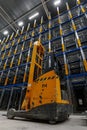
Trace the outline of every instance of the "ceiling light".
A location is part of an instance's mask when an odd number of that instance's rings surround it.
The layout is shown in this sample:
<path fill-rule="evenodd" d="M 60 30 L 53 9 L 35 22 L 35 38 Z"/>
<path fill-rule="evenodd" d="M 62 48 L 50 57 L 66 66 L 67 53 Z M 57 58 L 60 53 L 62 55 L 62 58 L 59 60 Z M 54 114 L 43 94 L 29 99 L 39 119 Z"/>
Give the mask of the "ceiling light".
<path fill-rule="evenodd" d="M 24 25 L 23 21 L 19 21 L 18 23 L 18 27 L 19 25 L 20 27 Z"/>
<path fill-rule="evenodd" d="M 36 13 L 29 17 L 29 21 L 30 20 L 34 18 L 39 15 L 39 12 Z"/>
<path fill-rule="evenodd" d="M 1 43 L 1 38 L 0 41 Z"/>
<path fill-rule="evenodd" d="M 2 33 L 5 35 L 9 34 L 8 33 L 8 31 L 6 30 Z"/>
<path fill-rule="evenodd" d="M 54 2 L 54 4 L 55 6 L 60 4 L 61 2 L 61 0 L 58 0 Z"/>

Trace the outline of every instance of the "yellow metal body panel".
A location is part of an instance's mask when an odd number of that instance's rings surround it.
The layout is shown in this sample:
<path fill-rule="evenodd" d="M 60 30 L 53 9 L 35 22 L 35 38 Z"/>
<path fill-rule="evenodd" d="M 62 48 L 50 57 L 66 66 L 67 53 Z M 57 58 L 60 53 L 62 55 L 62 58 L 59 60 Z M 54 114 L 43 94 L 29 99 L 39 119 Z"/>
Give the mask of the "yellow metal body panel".
<path fill-rule="evenodd" d="M 48 72 L 45 74 L 39 77 L 39 79 L 38 79 L 34 82 L 33 83 L 31 89 L 32 87 L 31 92 L 30 96 L 31 94 L 30 101 L 30 109 L 35 108 L 33 107 L 37 107 L 41 105 L 53 103 L 65 104 L 69 104 L 69 102 L 65 100 L 62 100 L 61 97 L 61 93 L 60 80 L 58 76 L 56 75 L 54 70 L 49 72 Z"/>

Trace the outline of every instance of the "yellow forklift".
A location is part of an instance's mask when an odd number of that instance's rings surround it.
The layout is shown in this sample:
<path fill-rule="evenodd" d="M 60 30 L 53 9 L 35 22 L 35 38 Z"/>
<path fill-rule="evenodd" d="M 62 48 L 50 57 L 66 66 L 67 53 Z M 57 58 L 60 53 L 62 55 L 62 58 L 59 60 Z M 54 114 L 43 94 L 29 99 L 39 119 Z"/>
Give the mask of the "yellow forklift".
<path fill-rule="evenodd" d="M 45 50 L 43 46 L 40 42 L 41 41 L 37 41 L 35 42 L 34 42 L 32 54 L 31 61 L 29 76 L 28 84 L 24 100 L 23 101 L 21 108 L 21 110 L 9 109 L 7 113 L 7 117 L 8 119 L 12 119 L 15 117 L 21 117 L 25 118 L 34 119 L 46 120 L 50 122 L 51 123 L 55 123 L 58 121 L 62 121 L 67 120 L 70 114 L 70 106 L 71 108 L 69 101 L 66 90 L 65 91 L 61 85 L 61 78 L 63 78 L 63 75 L 61 65 L 57 58 L 55 56 L 53 52 L 49 52 L 46 58 L 46 61 L 43 60 Z M 43 68 L 43 64 L 44 62 L 44 66 Z M 66 87 L 67 89 L 67 86 Z"/>

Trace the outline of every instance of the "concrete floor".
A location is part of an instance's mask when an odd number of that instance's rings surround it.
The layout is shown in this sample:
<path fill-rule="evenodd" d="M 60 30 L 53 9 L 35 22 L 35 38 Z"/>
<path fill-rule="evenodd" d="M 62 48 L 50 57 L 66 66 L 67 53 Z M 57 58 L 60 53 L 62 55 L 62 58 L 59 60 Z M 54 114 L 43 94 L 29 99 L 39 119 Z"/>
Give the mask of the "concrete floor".
<path fill-rule="evenodd" d="M 30 121 L 22 119 L 19 119 L 15 120 L 17 119 L 11 120 L 7 119 L 6 116 L 2 116 L 2 115 L 7 113 L 5 112 L 4 112 L 0 111 L 0 130 L 87 130 L 87 127 L 84 123 L 82 119 L 83 119 L 83 117 L 78 115 L 77 116 L 75 115 L 70 116 L 70 119 L 68 121 L 56 124 L 57 125 L 51 125 L 45 122 L 40 122 L 42 121 L 38 122 L 34 121 Z"/>

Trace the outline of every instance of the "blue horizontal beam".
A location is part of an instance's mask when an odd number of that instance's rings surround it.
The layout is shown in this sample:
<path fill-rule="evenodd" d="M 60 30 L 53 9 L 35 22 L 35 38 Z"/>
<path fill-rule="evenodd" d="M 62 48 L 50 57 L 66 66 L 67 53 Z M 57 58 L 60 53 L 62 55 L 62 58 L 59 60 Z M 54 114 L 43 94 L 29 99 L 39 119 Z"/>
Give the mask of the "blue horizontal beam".
<path fill-rule="evenodd" d="M 62 54 L 66 54 L 66 55 L 80 50 L 80 48 L 76 48 L 65 52 L 60 52 L 59 54 L 55 54 L 55 56 L 59 56 L 57 57 L 64 55 Z M 87 49 L 87 46 L 82 46 L 82 49 Z"/>
<path fill-rule="evenodd" d="M 85 85 L 86 83 L 86 81 L 82 80 L 84 81 L 76 82 L 72 82 L 73 85 Z"/>
<path fill-rule="evenodd" d="M 4 88 L 2 89 L 6 88 L 19 87 L 27 86 L 28 83 L 27 82 L 23 82 L 25 83 L 13 84 L 5 86 L 0 86 L 0 88 Z"/>
<path fill-rule="evenodd" d="M 12 58 L 14 56 L 20 55 L 20 51 L 19 53 L 14 54 L 1 60 L 0 58 L 0 62 L 1 61 L 5 60 L 9 58 Z M 21 51 L 21 53 L 25 53 L 26 52 L 30 49 L 31 51 L 31 48 L 27 49 L 23 51 Z"/>
<path fill-rule="evenodd" d="M 9 72 L 7 71 L 11 70 L 25 66 L 30 64 L 30 62 L 22 64 L 21 64 L 18 66 L 17 66 L 10 68 L 0 71 L 0 73 L 5 72 Z"/>
<path fill-rule="evenodd" d="M 84 73 L 76 74 L 65 76 L 65 79 L 70 79 L 73 78 L 71 79 L 76 78 L 83 77 L 87 76 L 87 72 Z"/>

